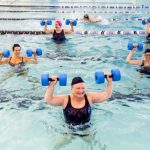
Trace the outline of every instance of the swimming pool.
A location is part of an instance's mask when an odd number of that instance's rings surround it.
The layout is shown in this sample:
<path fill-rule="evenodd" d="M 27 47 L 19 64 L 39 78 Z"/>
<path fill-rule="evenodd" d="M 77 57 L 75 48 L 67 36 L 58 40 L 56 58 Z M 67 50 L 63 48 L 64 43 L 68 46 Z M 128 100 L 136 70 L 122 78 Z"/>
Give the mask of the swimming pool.
<path fill-rule="evenodd" d="M 150 125 L 150 89 L 148 76 L 143 75 L 135 70 L 139 67 L 129 65 L 124 62 L 129 51 L 127 49 L 127 45 L 129 41 L 137 43 L 146 41 L 144 35 L 115 35 L 111 36 L 95 35 L 85 35 L 73 34 L 67 36 L 68 40 L 65 44 L 57 45 L 51 41 L 51 36 L 45 35 L 17 35 L 7 34 L 0 36 L 0 46 L 1 50 L 6 49 L 10 49 L 14 43 L 19 43 L 22 48 L 22 52 L 24 55 L 27 48 L 34 48 L 41 47 L 43 50 L 43 56 L 38 58 L 38 65 L 28 65 L 29 71 L 25 74 L 21 75 L 12 73 L 8 65 L 0 65 L 0 124 L 0 150 L 46 150 L 59 149 L 63 150 L 78 149 L 89 150 L 93 148 L 95 150 L 146 150 L 150 145 L 150 138 L 149 134 L 150 130 L 149 123 Z M 41 86 L 40 81 L 40 76 L 42 72 L 49 71 L 51 75 L 57 74 L 63 72 L 68 74 L 68 83 L 66 87 L 62 87 L 56 86 L 56 94 L 69 94 L 70 90 L 70 84 L 72 77 L 79 75 L 83 77 L 87 85 L 87 91 L 95 91 L 102 90 L 106 85 L 95 85 L 94 76 L 95 71 L 100 70 L 106 72 L 114 68 L 120 69 L 122 76 L 122 80 L 118 82 L 113 82 L 113 94 L 109 101 L 99 104 L 93 105 L 93 108 L 90 131 L 92 135 L 90 142 L 85 140 L 84 137 L 79 136 L 67 137 L 63 134 L 69 132 L 64 121 L 62 109 L 60 108 L 48 106 L 44 101 L 44 94 L 46 88 Z M 41 11 L 52 9 L 46 8 L 37 8 L 42 12 L 9 12 L 8 10 L 27 10 L 37 10 L 36 8 L 24 7 L 13 7 L 15 8 L 1 6 L 1 18 L 31 18 L 28 20 L 0 20 L 0 30 L 34 30 L 41 31 L 42 29 L 39 24 L 40 20 L 31 19 L 44 17 L 57 18 L 67 18 L 71 17 L 80 18 L 85 12 L 67 13 L 68 9 L 64 9 L 64 13 L 48 12 Z M 123 20 L 115 21 L 111 21 L 109 25 L 92 25 L 87 23 L 79 22 L 75 29 L 80 31 L 84 30 L 92 30 L 96 31 L 101 30 L 107 31 L 116 30 L 144 30 L 145 28 L 140 21 L 130 20 L 125 22 L 124 18 L 138 17 L 136 18 L 149 17 L 149 14 L 145 14 L 141 8 L 141 13 L 135 13 L 115 14 L 111 13 L 93 14 L 95 16 L 101 16 L 108 19 L 119 18 Z M 31 5 L 47 5 L 49 1 L 42 2 L 42 1 L 9 1 L 1 1 L 2 4 Z M 140 59 L 143 52 L 136 52 L 134 57 Z M 148 1 L 139 1 L 139 4 L 148 3 Z M 56 1 L 50 1 L 52 5 Z M 120 1 L 114 1 L 116 4 Z M 92 11 L 89 7 L 87 10 Z M 68 27 L 63 24 L 66 29 Z M 59 9 L 54 8 L 55 11 Z M 61 142 L 63 138 L 65 141 Z"/>

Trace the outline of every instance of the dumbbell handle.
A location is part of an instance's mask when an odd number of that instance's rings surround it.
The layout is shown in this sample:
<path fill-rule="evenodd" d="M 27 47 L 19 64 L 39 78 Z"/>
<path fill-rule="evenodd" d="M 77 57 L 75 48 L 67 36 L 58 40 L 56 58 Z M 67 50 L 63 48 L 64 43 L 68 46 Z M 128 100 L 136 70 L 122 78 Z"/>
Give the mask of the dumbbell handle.
<path fill-rule="evenodd" d="M 114 76 L 112 74 L 108 76 L 111 78 Z M 105 73 L 105 78 L 107 78 L 107 75 Z"/>
<path fill-rule="evenodd" d="M 49 78 L 49 81 L 56 81 L 51 78 Z M 57 81 L 59 81 L 59 78 L 57 76 Z"/>
<path fill-rule="evenodd" d="M 134 45 L 133 48 L 138 48 L 138 45 Z"/>

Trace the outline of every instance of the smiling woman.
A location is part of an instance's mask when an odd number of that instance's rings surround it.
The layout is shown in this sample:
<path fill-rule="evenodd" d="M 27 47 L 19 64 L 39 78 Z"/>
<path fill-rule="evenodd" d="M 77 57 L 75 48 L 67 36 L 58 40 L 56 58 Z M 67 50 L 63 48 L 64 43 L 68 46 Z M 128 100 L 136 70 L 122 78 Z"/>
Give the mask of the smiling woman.
<path fill-rule="evenodd" d="M 12 56 L 9 57 L 9 54 L 7 55 L 6 56 L 5 52 L 0 52 L 0 64 L 8 64 L 12 67 L 15 72 L 19 72 L 24 70 L 25 63 L 31 63 L 35 64 L 39 63 L 37 61 L 36 52 L 33 52 L 34 58 L 34 59 L 29 58 L 25 56 L 21 56 L 21 46 L 18 44 L 14 44 L 12 48 L 13 53 Z M 9 58 L 3 58 L 4 57 L 2 56 L 7 57 Z M 8 50 L 7 52 L 9 52 Z"/>
<path fill-rule="evenodd" d="M 104 92 L 99 92 L 95 93 L 89 92 L 88 94 L 85 90 L 85 84 L 82 78 L 80 77 L 75 77 L 72 79 L 71 88 L 72 91 L 70 95 L 62 95 L 64 96 L 53 95 L 54 87 L 57 82 L 57 77 L 52 77 L 52 80 L 49 85 L 45 94 L 45 99 L 47 103 L 53 106 L 62 106 L 63 108 L 64 115 L 67 123 L 70 125 L 75 125 L 73 126 L 79 125 L 83 125 L 88 122 L 90 121 L 91 111 L 91 105 L 94 103 L 100 103 L 106 100 L 111 97 L 112 91 L 112 80 L 110 76 L 110 73 L 107 73 L 107 85 Z"/>
<path fill-rule="evenodd" d="M 108 0 L 103 1 L 106 3 L 101 3 L 105 8 L 96 8 L 92 6 L 100 6 L 99 2 L 102 0 L 73 0 L 81 3 L 73 3 L 69 0 L 36 0 L 1 0 L 0 4 L 12 4 L 8 7 L 0 6 L 0 47 L 11 49 L 14 43 L 19 43 L 21 46 L 15 46 L 14 51 L 10 51 L 12 56 L 4 58 L 6 55 L 1 56 L 1 62 L 7 60 L 6 65 L 0 65 L 0 150 L 22 150 L 26 149 L 41 150 L 92 150 L 124 150 L 128 149 L 139 150 L 144 150 L 150 147 L 149 132 L 150 117 L 149 84 L 149 78 L 144 74 L 137 72 L 136 67 L 125 63 L 125 59 L 128 54 L 125 48 L 129 41 L 140 43 L 145 41 L 145 27 L 135 18 L 148 17 L 145 14 L 149 9 L 144 8 L 146 5 L 139 4 L 142 8 L 133 9 L 123 8 L 106 8 L 108 6 L 120 6 L 117 4 L 112 4 L 115 0 L 108 5 Z M 47 29 L 55 29 L 55 19 L 65 20 L 70 19 L 82 18 L 86 13 L 95 18 L 99 15 L 107 19 L 114 19 L 110 26 L 103 25 L 99 25 L 79 20 L 74 32 L 70 34 L 65 35 L 68 40 L 64 43 L 58 45 L 51 40 L 52 35 L 46 34 L 43 30 L 44 26 L 40 26 L 39 18 L 45 20 L 49 19 L 53 20 L 53 24 Z M 122 75 L 122 80 L 117 83 L 113 83 L 113 92 L 111 98 L 107 101 L 100 103 L 91 102 L 94 97 L 90 94 L 101 94 L 107 87 L 107 82 L 100 85 L 95 84 L 94 79 L 94 72 L 98 70 L 106 72 L 109 68 L 120 68 Z M 40 73 L 48 70 L 50 76 L 54 74 L 64 73 L 68 73 L 68 85 L 61 87 L 58 84 L 54 85 L 55 81 L 49 83 L 47 89 L 40 85 Z M 42 47 L 44 55 L 38 61 L 38 65 L 33 65 L 27 64 L 29 59 L 33 58 L 32 61 L 35 61 L 32 53 L 32 57 L 26 57 L 26 48 L 33 47 Z M 23 67 L 24 65 L 29 68 L 27 73 L 14 73 L 11 68 L 15 69 L 19 66 Z M 61 7 L 65 2 L 69 2 L 64 5 L 78 6 L 78 8 L 52 8 L 47 6 L 55 4 Z M 58 22 L 57 26 L 61 32 L 62 27 L 69 30 L 72 28 L 63 21 L 62 24 Z M 63 101 L 59 99 L 64 95 L 66 95 L 63 106 L 53 107 L 51 103 L 60 105 Z M 49 106 L 45 103 L 44 98 L 45 90 L 48 95 L 52 93 L 52 88 L 54 88 L 52 99 L 45 95 L 45 99 Z M 149 57 L 148 53 L 144 53 L 144 67 L 148 65 L 145 62 Z M 136 52 L 136 59 L 139 61 L 143 52 Z M 80 82 L 79 78 L 72 80 L 75 77 L 81 77 L 85 82 Z M 126 4 L 121 4 L 127 7 L 127 1 L 131 3 L 131 0 L 126 0 Z M 28 5 L 28 7 L 19 7 L 22 5 Z M 100 72 L 97 72 L 96 80 L 97 79 Z M 85 141 L 85 138 L 89 138 L 89 141 Z M 33 139 L 26 142 L 28 138 Z M 64 13 L 55 13 L 59 11 L 63 12 Z M 89 7 L 79 7 L 84 5 Z M 19 12 L 21 11 L 31 11 L 29 12 Z M 126 13 L 116 13 L 121 11 Z M 31 7 L 36 5 L 40 7 Z M 51 13 L 45 11 L 54 11 Z M 17 7 L 13 7 L 16 3 Z M 115 14 L 109 12 L 116 12 Z M 98 14 L 99 11 L 103 12 Z"/>

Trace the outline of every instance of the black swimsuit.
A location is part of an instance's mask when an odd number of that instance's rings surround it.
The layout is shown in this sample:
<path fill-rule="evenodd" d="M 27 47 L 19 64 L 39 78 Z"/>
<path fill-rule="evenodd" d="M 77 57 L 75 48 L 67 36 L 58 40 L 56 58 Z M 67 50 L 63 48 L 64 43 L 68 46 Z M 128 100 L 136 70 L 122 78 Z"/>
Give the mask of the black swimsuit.
<path fill-rule="evenodd" d="M 87 98 L 87 96 L 85 93 L 85 106 L 81 108 L 74 108 L 71 104 L 71 99 L 69 95 L 68 98 L 68 103 L 65 109 L 63 110 L 66 122 L 71 125 L 82 125 L 90 121 L 91 111 L 91 107 Z"/>
<path fill-rule="evenodd" d="M 20 63 L 16 64 L 12 63 L 11 61 L 12 57 L 10 57 L 9 64 L 9 65 L 13 67 L 17 66 L 21 66 L 25 65 L 24 60 L 23 62 L 23 58 L 22 56 L 22 61 Z"/>
<path fill-rule="evenodd" d="M 142 60 L 141 68 L 139 69 L 140 73 L 144 73 L 145 74 L 150 75 L 150 67 L 144 66 L 144 60 Z"/>
<path fill-rule="evenodd" d="M 16 64 L 12 63 L 11 61 L 12 57 L 10 57 L 9 64 L 12 68 L 13 71 L 17 73 L 20 72 L 21 72 L 26 70 L 24 66 L 25 66 L 25 61 L 24 63 L 23 58 L 22 56 L 22 61 L 20 63 Z"/>
<path fill-rule="evenodd" d="M 146 37 L 147 41 L 149 41 L 150 43 L 150 35 L 149 33 Z"/>
<path fill-rule="evenodd" d="M 63 28 L 62 31 L 59 33 L 58 34 L 54 28 L 53 37 L 53 39 L 54 41 L 61 42 L 65 40 L 66 39 L 65 36 Z"/>

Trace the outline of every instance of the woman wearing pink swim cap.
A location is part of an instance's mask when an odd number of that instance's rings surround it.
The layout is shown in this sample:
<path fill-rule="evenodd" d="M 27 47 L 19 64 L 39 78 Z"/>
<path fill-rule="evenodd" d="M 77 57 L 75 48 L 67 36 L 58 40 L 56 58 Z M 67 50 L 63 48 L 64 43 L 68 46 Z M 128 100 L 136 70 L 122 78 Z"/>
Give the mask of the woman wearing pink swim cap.
<path fill-rule="evenodd" d="M 53 34 L 53 35 L 52 39 L 56 42 L 63 42 L 66 38 L 65 39 L 65 34 L 69 34 L 73 32 L 74 32 L 73 26 L 71 21 L 70 23 L 71 29 L 70 30 L 64 29 L 62 29 L 62 24 L 61 20 L 56 20 L 55 23 L 55 28 L 53 29 L 47 29 L 47 22 L 45 22 L 44 31 L 45 32 L 48 34 Z"/>

